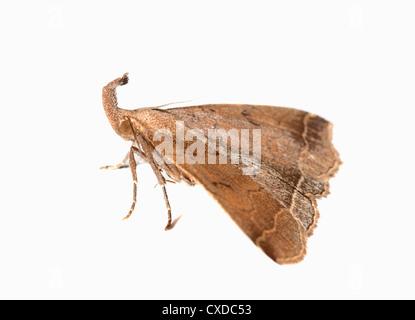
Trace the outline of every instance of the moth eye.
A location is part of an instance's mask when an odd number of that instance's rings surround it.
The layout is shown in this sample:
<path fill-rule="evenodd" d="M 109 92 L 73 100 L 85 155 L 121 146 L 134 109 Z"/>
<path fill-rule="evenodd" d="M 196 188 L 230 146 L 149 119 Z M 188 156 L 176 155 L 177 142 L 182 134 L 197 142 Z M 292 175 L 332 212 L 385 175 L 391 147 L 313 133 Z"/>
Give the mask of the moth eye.
<path fill-rule="evenodd" d="M 129 121 L 125 120 L 120 123 L 119 129 L 122 134 L 127 135 L 132 133 L 131 125 L 130 125 Z"/>

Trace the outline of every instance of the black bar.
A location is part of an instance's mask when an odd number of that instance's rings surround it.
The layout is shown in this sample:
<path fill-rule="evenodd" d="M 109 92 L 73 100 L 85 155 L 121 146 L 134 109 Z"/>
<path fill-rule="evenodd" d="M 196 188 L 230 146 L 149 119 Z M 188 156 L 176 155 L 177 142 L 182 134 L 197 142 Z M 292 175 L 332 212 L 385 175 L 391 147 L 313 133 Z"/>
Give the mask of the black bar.
<path fill-rule="evenodd" d="M 230 317 L 244 319 L 261 319 L 267 316 L 273 318 L 273 313 L 275 316 L 276 307 L 282 305 L 281 301 L 266 300 L 258 300 L 254 301 L 250 300 L 159 300 L 153 301 L 137 301 L 151 318 L 166 319 L 213 319 L 218 317 L 224 319 Z"/>

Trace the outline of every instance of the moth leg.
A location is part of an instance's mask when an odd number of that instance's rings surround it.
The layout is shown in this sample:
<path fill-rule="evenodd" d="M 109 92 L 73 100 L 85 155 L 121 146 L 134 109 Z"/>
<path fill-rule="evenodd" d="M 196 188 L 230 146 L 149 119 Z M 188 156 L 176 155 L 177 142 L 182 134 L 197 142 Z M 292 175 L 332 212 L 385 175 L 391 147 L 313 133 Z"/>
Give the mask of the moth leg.
<path fill-rule="evenodd" d="M 171 209 L 167 194 L 166 189 L 164 184 L 162 185 L 161 185 L 163 192 L 165 202 L 168 213 L 168 220 L 167 224 L 165 228 L 165 230 L 168 230 L 172 228 L 172 218 Z"/>
<path fill-rule="evenodd" d="M 129 151 L 124 158 L 119 164 L 110 166 L 101 166 L 100 169 L 109 170 L 114 170 L 122 168 L 127 168 L 128 166 L 126 163 L 129 157 L 130 153 Z"/>
<path fill-rule="evenodd" d="M 136 148 L 132 145 L 130 149 L 129 155 L 129 159 L 130 167 L 132 175 L 133 181 L 133 200 L 129 213 L 122 219 L 124 220 L 128 219 L 130 217 L 134 210 L 136 202 L 137 190 L 137 183 L 136 162 L 134 156 L 134 148 Z"/>
<path fill-rule="evenodd" d="M 157 177 L 158 183 L 162 188 L 163 192 L 164 199 L 166 204 L 166 206 L 168 213 L 168 221 L 165 230 L 169 230 L 169 229 L 173 228 L 174 224 L 172 224 L 172 220 L 171 207 L 169 202 L 165 185 L 167 181 L 168 182 L 175 183 L 174 181 L 166 180 L 158 169 L 156 169 L 155 173 Z M 132 150 L 134 150 L 134 152 L 138 152 L 141 157 L 145 158 L 145 155 L 142 151 L 135 147 L 132 147 Z"/>
<path fill-rule="evenodd" d="M 152 156 L 152 147 L 145 139 L 142 135 L 135 132 L 134 127 L 132 123 L 130 117 L 128 119 L 130 126 L 135 138 L 137 146 L 141 146 L 144 152 L 137 148 L 132 145 L 130 152 L 130 160 L 131 158 L 131 154 L 138 151 L 140 155 L 143 154 L 145 158 L 149 163 L 152 168 L 155 175 L 158 181 L 158 184 L 162 187 L 164 198 L 166 205 L 168 213 L 168 221 L 165 230 L 168 230 L 172 228 L 172 220 L 171 207 L 168 198 L 165 186 L 166 180 L 161 173 L 159 168 L 156 164 Z M 130 161 L 130 168 L 132 163 Z M 133 175 L 134 178 L 134 172 Z M 135 160 L 134 161 L 135 164 Z"/>
<path fill-rule="evenodd" d="M 139 157 L 143 159 L 147 159 L 147 158 L 144 152 L 142 151 L 138 148 L 133 145 L 132 145 L 131 149 L 137 154 L 138 154 Z"/>

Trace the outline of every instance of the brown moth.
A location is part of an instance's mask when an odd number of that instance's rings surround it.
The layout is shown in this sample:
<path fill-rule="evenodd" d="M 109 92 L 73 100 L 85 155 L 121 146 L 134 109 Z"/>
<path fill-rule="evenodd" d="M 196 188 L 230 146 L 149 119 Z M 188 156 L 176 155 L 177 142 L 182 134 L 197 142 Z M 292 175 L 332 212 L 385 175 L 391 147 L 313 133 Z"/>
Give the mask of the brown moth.
<path fill-rule="evenodd" d="M 126 219 L 131 215 L 135 207 L 137 190 L 136 162 L 135 153 L 150 164 L 163 191 L 168 213 L 167 229 L 172 227 L 171 211 L 165 187 L 166 183 L 166 176 L 175 182 L 185 181 L 188 185 L 200 184 L 210 193 L 250 239 L 272 259 L 280 264 L 298 263 L 305 257 L 307 239 L 312 235 L 319 216 L 316 199 L 329 195 L 329 180 L 338 170 L 341 163 L 338 153 L 332 145 L 332 124 L 320 117 L 310 113 L 290 108 L 253 105 L 216 104 L 164 109 L 157 107 L 128 110 L 117 108 L 116 88 L 128 83 L 128 73 L 104 86 L 102 95 L 104 109 L 112 127 L 118 135 L 132 143 L 129 153 L 119 165 L 102 167 L 109 170 L 123 167 L 128 160 L 133 179 L 133 202 Z M 212 145 L 208 133 L 209 129 L 221 129 L 227 132 L 233 131 L 242 134 L 243 130 L 260 130 L 260 141 L 257 145 L 248 143 L 248 154 L 252 153 L 256 147 L 260 149 L 260 161 L 253 173 L 247 175 L 244 171 L 248 165 L 237 161 L 242 159 L 242 143 L 235 149 L 228 144 L 229 136 L 219 140 L 219 151 L 211 146 L 217 147 L 217 139 Z M 159 145 L 169 140 L 166 134 L 164 141 L 157 136 L 161 128 L 177 134 L 171 137 L 173 144 L 171 151 L 158 149 Z M 199 161 L 189 161 L 204 152 L 205 157 L 214 158 L 215 162 Z M 178 158 L 179 151 L 186 150 L 186 158 Z M 195 146 L 196 142 L 191 138 L 200 135 L 199 144 Z M 178 136 L 178 122 L 181 126 L 182 138 Z M 225 161 L 219 159 L 225 150 Z"/>

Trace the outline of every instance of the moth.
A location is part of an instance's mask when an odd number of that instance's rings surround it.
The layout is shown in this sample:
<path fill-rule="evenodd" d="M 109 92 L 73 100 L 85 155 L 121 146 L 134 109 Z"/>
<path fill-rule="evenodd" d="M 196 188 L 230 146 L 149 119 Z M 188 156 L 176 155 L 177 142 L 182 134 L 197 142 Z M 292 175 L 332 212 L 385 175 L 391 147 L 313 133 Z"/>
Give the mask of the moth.
<path fill-rule="evenodd" d="M 256 105 L 226 104 L 213 104 L 164 109 L 163 106 L 128 110 L 117 107 L 116 87 L 127 84 L 129 79 L 127 73 L 104 86 L 102 93 L 104 110 L 113 129 L 120 137 L 132 143 L 129 151 L 122 162 L 117 165 L 102 167 L 106 169 L 118 169 L 129 165 L 133 180 L 133 202 L 125 220 L 134 212 L 137 194 L 136 155 L 149 163 L 163 192 L 168 214 L 166 230 L 172 227 L 172 214 L 166 190 L 166 183 L 183 181 L 189 185 L 200 184 L 222 207 L 249 238 L 267 255 L 279 264 L 290 264 L 300 262 L 306 254 L 307 239 L 312 235 L 319 217 L 316 199 L 329 195 L 329 179 L 334 176 L 342 162 L 332 143 L 332 124 L 317 115 L 291 108 Z M 221 130 L 226 133 L 233 132 L 241 135 L 239 141 L 233 143 L 229 134 L 223 139 L 208 136 L 213 130 Z M 245 162 L 255 150 L 260 150 L 259 161 Z M 172 134 L 160 137 L 160 129 Z M 260 139 L 254 139 L 254 132 L 260 132 Z M 243 132 L 248 140 L 242 143 Z M 186 157 L 178 156 L 184 149 Z M 247 174 L 246 168 L 256 169 Z M 164 150 L 158 147 L 165 143 Z"/>

